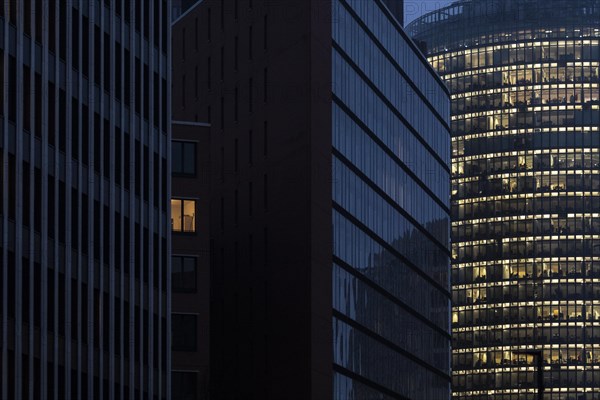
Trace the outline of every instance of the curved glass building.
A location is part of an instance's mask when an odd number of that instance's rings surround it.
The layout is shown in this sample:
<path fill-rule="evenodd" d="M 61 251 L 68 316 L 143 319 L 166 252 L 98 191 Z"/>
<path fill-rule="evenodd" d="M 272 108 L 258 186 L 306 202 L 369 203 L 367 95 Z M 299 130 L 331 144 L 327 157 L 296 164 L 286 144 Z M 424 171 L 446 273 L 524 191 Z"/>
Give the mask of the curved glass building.
<path fill-rule="evenodd" d="M 452 93 L 452 175 L 453 393 L 455 399 L 537 399 L 536 359 L 522 352 L 541 351 L 546 400 L 581 400 L 600 399 L 600 107 L 599 95 L 600 39 L 600 0 L 473 0 L 462 1 L 424 16 L 408 25 L 408 33 L 418 41 Z"/>

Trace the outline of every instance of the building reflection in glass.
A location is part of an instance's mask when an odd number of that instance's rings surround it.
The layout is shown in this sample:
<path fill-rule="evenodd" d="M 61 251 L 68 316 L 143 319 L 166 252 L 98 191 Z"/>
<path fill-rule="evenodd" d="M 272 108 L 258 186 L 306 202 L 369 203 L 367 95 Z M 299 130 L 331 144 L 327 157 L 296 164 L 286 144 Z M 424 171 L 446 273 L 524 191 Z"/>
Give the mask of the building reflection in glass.
<path fill-rule="evenodd" d="M 600 10 L 600 0 L 511 1 L 474 0 L 459 2 L 418 19 L 407 30 L 421 44 L 434 68 L 438 71 L 452 92 L 452 267 L 453 395 L 455 399 L 537 399 L 535 360 L 532 356 L 514 355 L 513 351 L 535 349 L 543 351 L 545 398 L 555 400 L 581 400 L 600 399 L 600 77 L 600 28 L 596 28 Z"/>
<path fill-rule="evenodd" d="M 450 110 L 449 93 L 398 23 L 394 14 L 380 1 L 336 0 L 332 2 L 332 38 L 332 127 L 333 273 L 332 277 L 333 391 L 333 400 L 449 399 L 451 388 L 450 363 L 450 160 Z"/>

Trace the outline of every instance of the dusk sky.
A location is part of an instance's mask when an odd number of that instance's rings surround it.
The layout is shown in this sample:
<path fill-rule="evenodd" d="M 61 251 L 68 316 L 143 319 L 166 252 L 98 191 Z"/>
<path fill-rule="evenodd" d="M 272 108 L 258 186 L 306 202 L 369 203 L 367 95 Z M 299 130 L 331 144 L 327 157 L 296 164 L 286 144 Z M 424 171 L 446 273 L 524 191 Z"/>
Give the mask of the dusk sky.
<path fill-rule="evenodd" d="M 405 24 L 409 23 L 414 19 L 428 12 L 432 11 L 450 4 L 456 0 L 405 0 Z"/>

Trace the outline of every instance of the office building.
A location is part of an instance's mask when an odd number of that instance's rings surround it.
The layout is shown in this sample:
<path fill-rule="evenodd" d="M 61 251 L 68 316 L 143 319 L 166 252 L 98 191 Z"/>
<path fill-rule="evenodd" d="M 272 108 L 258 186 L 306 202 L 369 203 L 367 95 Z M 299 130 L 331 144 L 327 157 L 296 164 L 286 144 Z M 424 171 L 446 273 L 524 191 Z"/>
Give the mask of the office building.
<path fill-rule="evenodd" d="M 172 142 L 172 186 L 171 203 L 172 255 L 171 259 L 172 305 L 172 386 L 173 400 L 193 399 L 198 400 L 208 399 L 209 365 L 210 274 L 209 243 L 209 193 L 210 147 L 208 125 L 204 123 L 197 123 L 193 120 L 181 119 L 191 117 L 185 112 L 193 107 L 181 108 L 173 107 Z M 173 59 L 177 60 L 181 54 L 173 50 Z M 174 97 L 179 95 L 178 90 L 173 90 Z"/>
<path fill-rule="evenodd" d="M 172 191 L 171 195 L 172 265 L 172 387 L 172 400 L 203 400 L 209 398 L 209 374 L 210 353 L 209 342 L 210 302 L 210 170 L 210 124 L 200 106 L 201 97 L 199 85 L 194 85 L 190 84 L 173 86 L 172 125 Z M 177 74 L 198 79 L 198 66 L 194 56 L 199 48 L 194 40 L 187 39 L 182 43 L 177 42 L 180 38 L 173 38 L 172 64 Z M 192 32 L 198 28 L 195 21 L 183 15 L 195 4 L 185 1 L 179 4 L 173 3 L 173 24 L 186 32 Z"/>
<path fill-rule="evenodd" d="M 453 394 L 455 399 L 537 399 L 536 356 L 523 352 L 541 351 L 545 400 L 600 399 L 600 302 L 600 213 L 600 148 L 599 122 L 600 1 L 590 0 L 564 0 L 492 1 L 461 1 L 416 20 L 408 27 L 409 33 L 426 45 L 429 60 L 445 81 L 452 93 L 452 176 Z"/>
<path fill-rule="evenodd" d="M 241 0 L 229 2 L 206 0 L 189 9 L 173 27 L 173 46 L 181 46 L 181 56 L 174 60 L 174 114 L 185 109 L 186 118 L 210 124 L 210 214 L 198 208 L 198 218 L 210 218 L 210 365 L 211 399 L 447 399 L 450 393 L 450 288 L 449 283 L 450 105 L 445 87 L 401 28 L 398 3 L 393 13 L 382 0 L 288 1 Z"/>
<path fill-rule="evenodd" d="M 65 1 L 53 2 L 24 0 L 5 2 L 0 7 L 2 94 L 0 102 L 1 228 L 0 261 L 0 399 L 168 399 L 169 387 L 169 258 L 170 70 L 170 11 L 167 1 Z"/>

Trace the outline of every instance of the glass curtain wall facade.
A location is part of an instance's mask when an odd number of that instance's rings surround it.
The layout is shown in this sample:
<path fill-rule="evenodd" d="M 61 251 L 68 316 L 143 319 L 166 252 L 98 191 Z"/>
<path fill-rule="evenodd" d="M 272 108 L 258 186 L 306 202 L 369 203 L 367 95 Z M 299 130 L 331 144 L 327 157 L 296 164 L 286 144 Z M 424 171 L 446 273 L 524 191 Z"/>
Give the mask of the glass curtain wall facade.
<path fill-rule="evenodd" d="M 518 354 L 514 351 L 542 350 L 545 400 L 600 400 L 600 213 L 600 77 L 600 2 L 595 0 L 472 1 L 460 2 L 420 18 L 408 27 L 409 34 L 425 45 L 430 62 L 449 87 L 452 95 L 452 185 L 453 393 L 455 399 L 537 399 L 535 357 Z"/>
<path fill-rule="evenodd" d="M 382 1 L 334 0 L 333 5 L 333 111 L 333 325 L 334 347 L 334 400 L 387 399 L 448 399 L 450 394 L 449 241 L 450 146 L 448 93 Z"/>
<path fill-rule="evenodd" d="M 169 355 L 169 223 L 168 219 L 170 146 L 170 11 L 167 0 L 100 1 L 82 0 L 59 1 L 23 0 L 2 2 L 0 6 L 0 88 L 0 292 L 0 399 L 166 399 L 169 395 L 170 360 Z"/>

